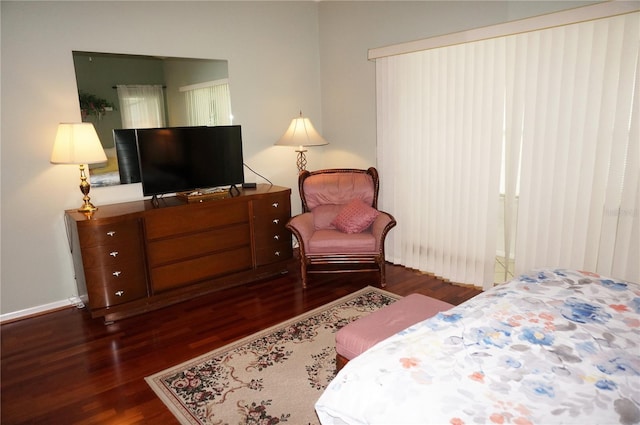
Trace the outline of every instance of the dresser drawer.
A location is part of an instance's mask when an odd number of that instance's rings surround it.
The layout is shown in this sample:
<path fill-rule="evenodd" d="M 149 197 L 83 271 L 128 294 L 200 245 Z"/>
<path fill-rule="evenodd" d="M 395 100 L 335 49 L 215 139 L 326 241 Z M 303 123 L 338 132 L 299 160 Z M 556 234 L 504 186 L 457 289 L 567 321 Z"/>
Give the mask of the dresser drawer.
<path fill-rule="evenodd" d="M 139 237 L 139 219 L 130 219 L 114 222 L 110 224 L 88 225 L 79 226 L 78 233 L 79 233 L 80 245 L 84 248 L 95 246 L 116 244 L 119 243 L 138 243 Z"/>
<path fill-rule="evenodd" d="M 87 289 L 89 301 L 89 307 L 92 309 L 107 307 L 146 297 L 147 293 L 144 270 L 135 263 L 125 263 L 119 269 L 100 268 L 96 268 L 85 271 L 88 284 Z"/>
<path fill-rule="evenodd" d="M 285 231 L 289 233 L 285 226 L 290 218 L 291 217 L 287 214 L 276 216 L 271 216 L 269 217 L 265 215 L 259 216 L 254 217 L 254 225 L 256 233 L 261 234 L 283 233 Z"/>
<path fill-rule="evenodd" d="M 252 269 L 252 259 L 250 246 L 246 246 L 189 260 L 153 268 L 151 270 L 151 281 L 154 292 L 159 292 L 182 286 L 199 281 L 213 278 L 234 272 Z"/>
<path fill-rule="evenodd" d="M 259 266 L 270 264 L 276 262 L 285 260 L 291 258 L 293 254 L 292 249 L 291 241 L 290 240 L 287 242 L 273 245 L 262 248 L 256 248 L 256 265 Z"/>
<path fill-rule="evenodd" d="M 188 233 L 200 232 L 207 229 L 250 221 L 246 202 L 221 203 L 214 200 L 200 204 L 194 204 L 168 209 L 149 212 L 145 218 L 145 226 L 147 239 L 156 239 Z"/>
<path fill-rule="evenodd" d="M 144 281 L 144 269 L 141 262 L 139 261 L 131 261 L 123 262 L 109 266 L 90 268 L 85 268 L 85 275 L 87 286 L 117 286 L 124 282 L 128 282 L 132 281 L 141 282 L 141 287 L 145 288 Z"/>
<path fill-rule="evenodd" d="M 265 245 L 281 243 L 287 240 L 291 241 L 291 232 L 282 225 L 271 225 L 260 227 L 256 226 L 255 231 L 255 242 L 256 246 L 261 247 Z"/>
<path fill-rule="evenodd" d="M 290 200 L 290 196 L 287 194 L 277 194 L 274 195 L 255 200 L 253 202 L 253 208 L 254 220 L 261 225 L 265 223 L 271 222 L 275 219 L 286 222 L 290 217 L 291 213 Z"/>
<path fill-rule="evenodd" d="M 241 246 L 249 246 L 251 241 L 249 223 L 240 224 L 189 235 L 167 239 L 158 240 L 150 242 L 147 247 L 148 266 L 152 268 L 162 264 L 207 254 Z"/>
<path fill-rule="evenodd" d="M 143 255 L 140 243 L 137 239 L 133 241 L 123 241 L 121 240 L 116 243 L 100 246 L 94 246 L 83 249 L 83 253 L 82 258 L 83 264 L 86 269 L 98 267 L 116 267 L 124 262 L 140 261 Z"/>

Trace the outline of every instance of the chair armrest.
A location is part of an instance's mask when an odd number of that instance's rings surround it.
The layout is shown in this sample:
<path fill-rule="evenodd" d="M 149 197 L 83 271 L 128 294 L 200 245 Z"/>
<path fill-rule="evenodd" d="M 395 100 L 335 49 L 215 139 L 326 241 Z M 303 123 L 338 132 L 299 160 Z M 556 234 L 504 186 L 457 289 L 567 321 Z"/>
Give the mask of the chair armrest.
<path fill-rule="evenodd" d="M 380 210 L 380 214 L 377 216 L 372 225 L 372 233 L 376 240 L 376 250 L 381 252 L 384 248 L 384 242 L 386 235 L 397 223 L 394 217 L 390 214 Z"/>
<path fill-rule="evenodd" d="M 311 212 L 306 212 L 293 217 L 289 221 L 286 226 L 295 236 L 300 246 L 301 253 L 305 253 L 305 246 L 307 245 L 309 240 L 315 231 L 314 226 L 313 216 Z"/>

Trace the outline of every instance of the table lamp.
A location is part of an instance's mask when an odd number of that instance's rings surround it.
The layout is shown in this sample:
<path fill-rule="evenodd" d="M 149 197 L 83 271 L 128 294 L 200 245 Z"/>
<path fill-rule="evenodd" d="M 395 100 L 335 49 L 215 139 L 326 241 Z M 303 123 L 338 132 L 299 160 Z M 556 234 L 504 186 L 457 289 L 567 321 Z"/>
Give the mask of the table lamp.
<path fill-rule="evenodd" d="M 98 209 L 91 204 L 89 194 L 90 186 L 85 173 L 85 164 L 93 164 L 106 162 L 107 158 L 104 151 L 95 129 L 92 123 L 60 123 L 58 127 L 50 162 L 54 164 L 78 164 L 80 169 L 80 189 L 83 194 L 83 203 L 82 207 L 78 209 L 79 212 L 90 213 Z"/>
<path fill-rule="evenodd" d="M 297 167 L 299 172 L 305 170 L 307 162 L 305 154 L 306 150 L 303 147 L 327 145 L 329 142 L 324 139 L 315 129 L 309 118 L 303 117 L 301 110 L 300 115 L 292 120 L 287 130 L 275 144 L 282 146 L 298 146 L 297 153 Z"/>

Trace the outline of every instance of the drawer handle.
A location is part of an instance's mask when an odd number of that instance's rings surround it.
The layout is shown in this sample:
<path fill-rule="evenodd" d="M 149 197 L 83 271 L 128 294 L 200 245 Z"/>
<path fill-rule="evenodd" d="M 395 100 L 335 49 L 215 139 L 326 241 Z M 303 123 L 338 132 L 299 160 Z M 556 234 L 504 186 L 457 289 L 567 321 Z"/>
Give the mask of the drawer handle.
<path fill-rule="evenodd" d="M 279 224 L 280 220 L 276 218 L 276 219 L 273 220 L 274 225 L 275 224 Z"/>
<path fill-rule="evenodd" d="M 276 235 L 272 238 L 275 240 L 279 240 L 280 239 L 279 235 Z"/>
<path fill-rule="evenodd" d="M 272 207 L 277 208 L 279 207 L 279 203 L 278 202 L 274 202 L 272 205 Z"/>
<path fill-rule="evenodd" d="M 276 251 L 274 252 L 275 256 L 280 256 L 280 251 Z"/>
<path fill-rule="evenodd" d="M 117 251 L 113 251 L 109 253 L 109 255 L 115 258 L 120 253 Z"/>
<path fill-rule="evenodd" d="M 124 295 L 124 291 L 122 290 L 118 290 L 120 291 L 116 291 L 115 294 L 116 296 L 120 297 Z"/>
<path fill-rule="evenodd" d="M 116 271 L 112 273 L 113 276 L 118 277 L 120 276 L 122 272 L 120 271 Z"/>
<path fill-rule="evenodd" d="M 106 234 L 111 237 L 115 236 L 116 234 L 116 232 L 114 231 L 108 231 Z"/>

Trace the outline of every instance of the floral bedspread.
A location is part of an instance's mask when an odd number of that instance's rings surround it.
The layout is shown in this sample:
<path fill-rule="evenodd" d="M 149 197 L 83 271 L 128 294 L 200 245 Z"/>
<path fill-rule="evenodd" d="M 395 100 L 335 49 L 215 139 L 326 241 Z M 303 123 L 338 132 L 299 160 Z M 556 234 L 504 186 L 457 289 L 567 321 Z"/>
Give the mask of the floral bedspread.
<path fill-rule="evenodd" d="M 327 387 L 315 406 L 321 424 L 519 424 L 640 424 L 640 285 L 571 270 L 544 270 L 521 276 L 506 284 L 495 287 L 460 305 L 411 327 L 376 345 L 347 364 Z"/>

